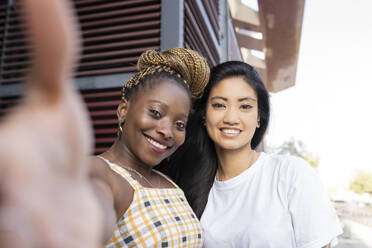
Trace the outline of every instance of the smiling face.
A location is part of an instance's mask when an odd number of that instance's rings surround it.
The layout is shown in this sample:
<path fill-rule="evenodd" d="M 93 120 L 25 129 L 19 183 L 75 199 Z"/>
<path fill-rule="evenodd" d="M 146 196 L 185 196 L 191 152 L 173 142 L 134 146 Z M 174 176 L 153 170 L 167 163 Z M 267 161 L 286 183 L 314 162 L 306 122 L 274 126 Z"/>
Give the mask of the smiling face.
<path fill-rule="evenodd" d="M 212 139 L 215 144 L 217 150 L 238 150 L 247 148 L 251 149 L 251 141 L 257 127 L 259 118 L 258 115 L 258 108 L 256 92 L 253 89 L 242 77 L 229 77 L 221 81 L 212 89 L 208 98 L 206 109 L 206 129 L 210 138 Z"/>
<path fill-rule="evenodd" d="M 170 79 L 165 78 L 161 78 L 159 82 L 152 83 L 152 87 L 145 87 L 138 91 L 133 99 L 123 103 L 119 107 L 118 115 L 120 120 L 125 120 L 123 127 L 123 134 L 121 138 L 128 149 L 129 156 L 134 158 L 139 162 L 150 166 L 154 166 L 158 164 L 165 158 L 171 155 L 185 140 L 185 129 L 187 120 L 191 105 L 189 94 L 182 86 Z"/>

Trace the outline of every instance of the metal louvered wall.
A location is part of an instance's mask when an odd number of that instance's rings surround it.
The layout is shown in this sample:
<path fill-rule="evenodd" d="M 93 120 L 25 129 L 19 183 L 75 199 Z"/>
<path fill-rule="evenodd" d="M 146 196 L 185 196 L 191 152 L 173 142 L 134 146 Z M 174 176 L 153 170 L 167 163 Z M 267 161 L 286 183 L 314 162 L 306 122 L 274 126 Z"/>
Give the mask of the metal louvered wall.
<path fill-rule="evenodd" d="M 139 56 L 144 50 L 151 49 L 159 49 L 160 45 L 160 0 L 132 0 L 128 1 L 90 0 L 74 0 L 79 18 L 82 31 L 83 41 L 83 54 L 77 75 L 77 77 L 130 72 L 135 71 L 135 65 Z"/>
<path fill-rule="evenodd" d="M 160 50 L 160 11 L 161 7 L 160 0 L 130 0 L 126 1 L 108 0 L 73 0 L 79 20 L 83 39 L 83 51 L 76 75 L 78 83 L 84 82 L 78 85 L 88 108 L 93 123 L 96 142 L 95 153 L 100 153 L 109 147 L 115 139 L 117 124 L 116 109 L 120 101 L 120 87 L 128 77 L 128 73 L 136 71 L 136 63 L 141 53 L 146 50 L 151 49 Z M 0 70 L 0 117 L 4 115 L 8 110 L 18 102 L 22 93 L 22 87 L 25 73 L 29 70 L 28 46 L 24 36 L 23 26 L 19 14 L 18 2 L 12 5 L 5 1 L 0 1 L 0 47 L 1 51 Z M 99 77 L 99 85 L 85 82 L 96 82 Z M 117 80 L 117 83 L 108 83 L 112 80 Z M 112 74 L 117 76 L 112 78 Z"/>
<path fill-rule="evenodd" d="M 84 100 L 89 111 L 92 123 L 94 129 L 95 141 L 95 154 L 101 153 L 111 146 L 114 141 L 116 137 L 117 129 L 117 121 L 116 110 L 120 102 L 121 96 L 121 88 L 107 88 L 109 89 L 84 90 L 82 93 Z"/>
<path fill-rule="evenodd" d="M 4 85 L 15 84 L 19 83 L 23 81 L 25 72 L 27 72 L 28 68 L 29 60 L 28 46 L 24 37 L 24 32 L 22 29 L 22 24 L 20 18 L 17 4 L 11 5 L 4 1 L 2 1 L 0 8 L 1 13 L 0 18 L 1 18 L 0 27 L 1 50 L 0 71 L 0 85 Z"/>
<path fill-rule="evenodd" d="M 171 39 L 175 36 L 183 33 L 183 41 L 179 44 L 198 51 L 205 56 L 212 66 L 220 62 L 219 16 L 217 0 L 172 0 L 183 6 L 183 13 L 180 14 L 183 30 L 176 29 L 177 34 L 169 30 L 165 31 L 161 21 L 162 16 L 168 15 L 169 9 L 165 10 L 165 5 L 170 2 L 157 0 L 72 0 L 75 5 L 79 20 L 83 38 L 83 51 L 76 75 L 76 81 L 90 114 L 95 133 L 95 154 L 100 153 L 106 150 L 116 138 L 117 124 L 116 110 L 120 100 L 120 90 L 123 83 L 127 81 L 136 68 L 135 66 L 140 54 L 144 51 L 150 49 L 160 50 L 161 39 Z M 19 100 L 23 93 L 23 87 L 24 76 L 29 67 L 29 48 L 24 37 L 23 27 L 19 14 L 17 3 L 10 5 L 11 0 L 0 0 L 0 120 Z M 162 32 L 170 37 L 161 37 Z M 170 22 L 169 18 L 164 19 Z"/>
<path fill-rule="evenodd" d="M 81 77 L 110 74 L 132 72 L 136 70 L 135 65 L 140 54 L 147 49 L 160 49 L 160 0 L 131 0 L 127 1 L 105 0 L 74 0 L 80 24 L 83 38 L 83 52 L 76 76 Z M 3 2 L 0 6 L 1 16 L 0 30 L 1 48 L 1 58 L 0 85 L 23 83 L 24 77 L 24 73 L 27 72 L 29 63 L 28 56 L 28 47 L 24 35 L 23 26 L 19 16 L 19 11 L 17 2 L 12 5 Z"/>
<path fill-rule="evenodd" d="M 141 53 L 149 49 L 160 50 L 160 11 L 161 7 L 160 0 L 130 0 L 126 1 L 108 0 L 74 0 L 79 19 L 83 38 L 83 55 L 78 70 L 77 77 L 89 77 L 94 81 L 98 75 L 101 78 L 99 87 L 81 87 L 81 92 L 88 108 L 94 129 L 95 139 L 95 154 L 103 152 L 112 144 L 115 139 L 117 130 L 117 121 L 116 110 L 121 98 L 121 87 L 113 87 L 109 82 L 108 77 L 102 77 L 116 74 L 117 84 L 122 85 L 127 77 L 123 75 L 136 70 L 136 63 Z M 79 83 L 80 78 L 76 79 Z"/>
<path fill-rule="evenodd" d="M 185 0 L 184 13 L 184 46 L 198 51 L 205 56 L 212 66 L 218 64 L 220 61 L 220 53 L 219 49 L 220 45 L 219 33 L 218 8 L 218 1 L 214 0 Z"/>

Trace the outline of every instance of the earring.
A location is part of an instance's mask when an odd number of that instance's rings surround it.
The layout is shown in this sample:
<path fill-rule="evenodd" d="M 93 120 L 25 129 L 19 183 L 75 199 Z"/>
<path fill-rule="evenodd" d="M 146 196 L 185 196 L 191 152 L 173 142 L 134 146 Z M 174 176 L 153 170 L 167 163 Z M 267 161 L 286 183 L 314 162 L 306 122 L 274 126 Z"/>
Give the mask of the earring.
<path fill-rule="evenodd" d="M 202 116 L 202 123 L 205 127 L 206 125 L 206 121 L 205 116 Z"/>
<path fill-rule="evenodd" d="M 258 121 L 257 124 L 257 128 L 260 128 L 260 121 Z"/>
<path fill-rule="evenodd" d="M 120 137 L 123 132 L 122 124 L 123 125 L 124 124 L 124 120 L 120 122 L 119 121 L 117 136 Z"/>

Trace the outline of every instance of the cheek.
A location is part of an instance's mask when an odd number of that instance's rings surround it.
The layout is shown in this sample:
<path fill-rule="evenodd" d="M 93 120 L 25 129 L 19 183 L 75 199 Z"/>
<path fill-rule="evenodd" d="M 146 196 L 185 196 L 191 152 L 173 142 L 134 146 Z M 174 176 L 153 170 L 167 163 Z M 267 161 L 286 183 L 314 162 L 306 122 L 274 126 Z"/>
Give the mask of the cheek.
<path fill-rule="evenodd" d="M 215 133 L 217 128 L 218 130 L 219 123 L 221 123 L 223 121 L 224 113 L 223 111 L 218 111 L 210 110 L 206 112 L 205 126 L 207 131 L 210 136 L 214 131 Z"/>
<path fill-rule="evenodd" d="M 258 120 L 258 115 L 257 111 L 255 111 L 251 113 L 247 116 L 248 124 L 249 125 L 255 127 L 257 126 Z"/>
<path fill-rule="evenodd" d="M 185 132 L 179 132 L 177 135 L 176 133 L 174 137 L 175 143 L 175 145 L 176 149 L 183 144 L 185 140 L 186 134 Z"/>
<path fill-rule="evenodd" d="M 223 112 L 221 111 L 217 111 L 210 107 L 208 107 L 206 111 L 206 118 L 205 122 L 207 126 L 211 127 L 212 126 L 217 125 L 218 122 L 223 119 Z"/>
<path fill-rule="evenodd" d="M 138 127 L 142 129 L 146 129 L 149 128 L 154 125 L 154 121 L 153 118 L 146 113 L 144 112 L 141 113 L 140 112 L 136 118 L 134 118 L 134 123 L 135 127 Z"/>
<path fill-rule="evenodd" d="M 205 128 L 207 132 L 208 135 L 212 141 L 216 142 L 216 138 L 218 135 L 218 131 L 220 130 L 217 130 L 216 125 L 215 125 L 208 119 L 206 119 Z"/>

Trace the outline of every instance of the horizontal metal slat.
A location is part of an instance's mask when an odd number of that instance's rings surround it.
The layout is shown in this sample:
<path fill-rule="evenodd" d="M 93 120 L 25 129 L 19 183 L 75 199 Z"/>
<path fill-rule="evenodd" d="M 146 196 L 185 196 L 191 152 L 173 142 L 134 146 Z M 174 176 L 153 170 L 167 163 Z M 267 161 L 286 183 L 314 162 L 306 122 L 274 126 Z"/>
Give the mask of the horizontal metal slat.
<path fill-rule="evenodd" d="M 86 103 L 86 104 L 88 108 L 103 107 L 115 107 L 115 108 L 119 105 L 120 101 L 121 100 L 117 100 L 113 101 L 108 101 L 96 102 Z"/>
<path fill-rule="evenodd" d="M 5 50 L 6 48 L 6 53 L 14 52 L 18 52 L 18 53 L 22 51 L 26 51 L 30 50 L 30 46 L 22 44 L 18 44 L 20 45 L 14 45 L 11 47 L 6 47 Z M 8 44 L 13 44 L 10 42 L 8 42 Z"/>
<path fill-rule="evenodd" d="M 104 69 L 87 71 L 77 72 L 76 75 L 80 77 L 81 76 L 86 76 L 101 75 L 118 73 L 122 73 L 131 72 L 136 70 L 136 66 L 132 66 L 134 67 L 128 67 L 122 68 L 124 67 L 116 68 Z"/>
<path fill-rule="evenodd" d="M 111 134 L 116 134 L 117 132 L 117 128 L 98 128 L 94 130 L 94 133 L 97 134 L 101 135 L 104 134 L 110 135 Z"/>
<path fill-rule="evenodd" d="M 97 145 L 96 143 L 96 147 L 95 147 L 93 155 L 98 155 L 102 153 L 103 153 L 103 152 L 108 150 L 108 147 L 97 147 Z"/>
<path fill-rule="evenodd" d="M 23 75 L 21 75 L 18 77 L 11 78 L 5 79 L 0 79 L 0 85 L 12 84 L 21 83 L 22 83 L 27 79 L 29 78 Z"/>
<path fill-rule="evenodd" d="M 152 46 L 148 47 L 128 49 L 121 51 L 103 52 L 95 54 L 91 54 L 83 55 L 81 59 L 81 60 L 83 64 L 83 60 L 95 60 L 100 58 L 104 59 L 105 58 L 113 57 L 126 56 L 130 56 L 136 54 L 140 55 L 139 54 L 146 50 L 152 49 L 157 50 L 159 49 L 159 46 Z"/>
<path fill-rule="evenodd" d="M 116 139 L 116 137 L 110 137 L 106 138 L 95 138 L 96 143 L 113 143 Z"/>
<path fill-rule="evenodd" d="M 7 104 L 17 104 L 15 103 L 19 102 L 19 98 L 0 98 L 0 105 Z"/>
<path fill-rule="evenodd" d="M 106 0 L 74 0 L 74 4 L 77 6 L 87 4 L 99 4 L 105 1 L 108 1 Z"/>
<path fill-rule="evenodd" d="M 28 60 L 20 61 L 11 61 L 9 62 L 3 61 L 2 66 L 3 68 L 20 67 L 26 67 L 30 65 L 30 61 L 27 59 Z"/>
<path fill-rule="evenodd" d="M 92 120 L 92 124 L 95 126 L 100 125 L 117 125 L 118 121 L 117 119 L 106 119 L 102 120 Z"/>
<path fill-rule="evenodd" d="M 116 9 L 120 8 L 124 8 L 133 5 L 148 4 L 155 3 L 158 1 L 150 0 L 133 0 L 131 1 L 125 1 L 109 2 L 101 1 L 101 4 L 95 4 L 90 6 L 82 7 L 78 7 L 77 10 L 78 15 L 84 14 L 82 13 L 84 12 L 101 11 L 103 10 L 116 8 Z"/>
<path fill-rule="evenodd" d="M 137 57 L 128 57 L 121 59 L 110 59 L 97 61 L 87 62 L 81 62 L 78 68 L 79 72 L 80 70 L 82 71 L 95 66 L 99 66 L 114 65 L 126 63 L 126 64 L 131 63 L 136 64 L 137 60 L 138 60 L 139 56 L 135 56 Z"/>
<path fill-rule="evenodd" d="M 29 72 L 30 70 L 30 68 L 21 68 L 23 69 L 18 69 L 4 70 L 0 73 L 1 77 L 3 77 L 5 76 L 5 79 L 7 75 L 12 75 L 21 74 L 23 75 Z"/>
<path fill-rule="evenodd" d="M 12 54 L 6 54 L 3 56 L 3 60 L 15 60 L 20 59 L 20 60 L 22 59 L 31 57 L 32 55 L 30 51 L 26 52 L 28 53 Z"/>
<path fill-rule="evenodd" d="M 249 36 L 244 35 L 239 33 L 237 33 L 236 36 L 240 45 L 240 46 L 245 47 L 249 49 L 253 49 L 255 50 L 262 51 L 265 47 L 264 41 L 262 40 L 256 39 Z"/>
<path fill-rule="evenodd" d="M 117 112 L 115 108 L 114 110 L 108 110 L 96 111 L 92 111 L 90 112 L 90 116 L 93 118 L 108 116 L 110 116 L 112 118 L 114 116 L 116 117 Z"/>
<path fill-rule="evenodd" d="M 137 13 L 155 11 L 159 11 L 160 9 L 160 4 L 153 4 L 155 5 L 145 6 L 135 7 L 131 8 L 118 10 L 114 11 L 110 11 L 108 14 L 107 12 L 101 13 L 96 13 L 84 15 L 79 17 L 79 20 L 83 22 L 89 20 L 93 20 L 97 19 L 104 18 L 106 19 L 111 17 L 124 15 L 131 14 L 133 15 Z"/>
<path fill-rule="evenodd" d="M 116 91 L 103 92 L 85 93 L 83 93 L 83 95 L 84 99 L 89 100 L 87 99 L 98 98 L 115 97 L 120 98 L 121 96 L 121 91 L 119 90 L 114 90 Z"/>
<path fill-rule="evenodd" d="M 260 32 L 262 33 L 263 31 L 263 27 L 261 26 L 257 26 L 253 24 L 247 22 L 243 22 L 239 20 L 235 19 L 232 19 L 233 23 L 234 28 L 235 27 L 238 27 L 244 29 L 246 29 L 251 31 Z"/>
<path fill-rule="evenodd" d="M 121 34 L 108 35 L 104 35 L 97 37 L 95 37 L 87 38 L 83 40 L 84 44 L 91 42 L 103 42 L 111 40 L 116 40 L 120 39 L 127 40 L 130 38 L 133 38 L 148 37 L 151 35 L 160 35 L 160 29 L 150 29 L 152 30 L 137 31 L 129 32 Z"/>
<path fill-rule="evenodd" d="M 25 44 L 29 43 L 28 39 L 25 37 L 25 33 L 22 31 L 18 32 L 15 35 L 11 34 L 7 34 L 6 38 L 5 43 L 6 46 L 10 46 L 21 43 L 24 44 Z"/>
<path fill-rule="evenodd" d="M 99 49 L 106 49 L 113 50 L 118 49 L 116 50 L 122 49 L 126 47 L 138 47 L 146 45 L 156 45 L 160 44 L 160 40 L 159 36 L 154 38 L 148 38 L 130 41 L 112 42 L 105 43 L 103 44 L 93 45 L 89 45 L 84 47 L 84 53 L 88 53 L 93 52 L 97 53 Z"/>
<path fill-rule="evenodd" d="M 156 19 L 160 18 L 160 12 L 154 12 L 156 13 L 137 14 L 139 15 L 130 16 L 116 17 L 114 18 L 97 20 L 85 21 L 81 20 L 80 25 L 80 26 L 83 31 L 87 29 L 100 27 L 105 26 L 116 25 L 131 22 L 137 21 L 140 22 L 151 19 Z"/>
<path fill-rule="evenodd" d="M 110 27 L 97 28 L 88 30 L 82 32 L 84 37 L 92 36 L 97 35 L 101 35 L 106 33 L 119 32 L 124 32 L 128 30 L 139 30 L 154 27 L 158 27 L 159 29 L 160 24 L 160 20 L 154 20 L 152 21 L 148 21 L 137 23 L 126 24 L 118 25 Z"/>

